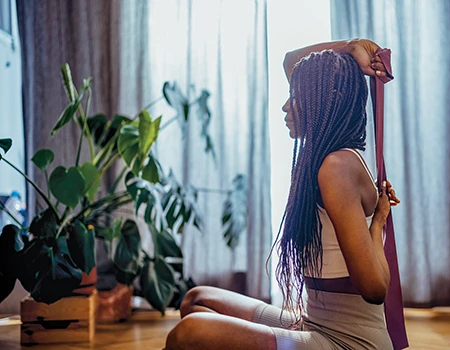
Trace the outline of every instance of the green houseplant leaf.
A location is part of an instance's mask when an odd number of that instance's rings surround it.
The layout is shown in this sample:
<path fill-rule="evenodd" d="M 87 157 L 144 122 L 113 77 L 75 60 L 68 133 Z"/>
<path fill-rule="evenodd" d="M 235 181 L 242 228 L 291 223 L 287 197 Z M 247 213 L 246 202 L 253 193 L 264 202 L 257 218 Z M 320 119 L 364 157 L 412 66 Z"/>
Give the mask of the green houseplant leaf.
<path fill-rule="evenodd" d="M 118 148 L 119 152 L 126 164 L 130 167 L 132 166 L 133 162 L 139 153 L 139 132 L 137 123 L 133 122 L 132 124 L 126 125 L 121 128 L 120 133 L 118 140 Z"/>
<path fill-rule="evenodd" d="M 162 170 L 161 166 L 156 158 L 151 154 L 149 154 L 147 163 L 144 167 L 142 173 L 142 178 L 147 181 L 151 183 L 156 183 L 160 182 L 162 171 Z"/>
<path fill-rule="evenodd" d="M 170 302 L 174 294 L 175 281 L 174 272 L 170 265 L 166 263 L 163 259 L 156 257 L 154 262 L 147 260 L 140 277 L 140 285 L 142 289 L 142 293 L 145 298 L 150 304 L 164 315 L 166 308 Z"/>
<path fill-rule="evenodd" d="M 85 188 L 85 181 L 83 176 L 79 169 L 72 167 L 68 169 L 62 166 L 58 166 L 54 170 L 50 176 L 49 182 L 49 186 L 52 193 L 60 202 L 64 204 L 73 209 L 77 206 L 80 199 L 84 194 Z"/>
<path fill-rule="evenodd" d="M 48 149 L 39 149 L 34 155 L 31 160 L 41 171 L 45 171 L 52 162 L 53 162 L 54 158 L 54 154 L 52 150 Z"/>
<path fill-rule="evenodd" d="M 72 258 L 75 263 L 81 270 L 87 274 L 89 274 L 96 264 L 95 247 L 95 234 L 93 228 L 89 229 L 80 221 L 76 220 L 72 226 L 68 228 L 69 234 L 68 243 L 68 247 Z"/>
<path fill-rule="evenodd" d="M 186 124 L 189 118 L 189 113 L 190 107 L 188 98 L 184 96 L 181 90 L 174 81 L 171 85 L 169 82 L 165 82 L 163 86 L 163 95 L 168 104 L 173 107 L 176 111 L 177 115 L 176 115 L 184 136 L 186 129 Z"/>
<path fill-rule="evenodd" d="M 3 149 L 4 153 L 6 154 L 10 149 L 12 145 L 12 140 L 8 138 L 4 138 L 6 139 L 0 139 L 0 148 Z M 0 155 L 0 160 L 1 158 L 1 153 Z"/>
<path fill-rule="evenodd" d="M 30 232 L 36 237 L 51 237 L 55 238 L 56 234 L 58 230 L 58 219 L 55 213 L 52 208 L 47 208 L 39 214 L 34 217 L 30 225 Z"/>
<path fill-rule="evenodd" d="M 115 251 L 114 260 L 115 266 L 118 271 L 116 275 L 119 283 L 130 285 L 139 273 L 141 269 L 142 265 L 140 254 L 141 252 L 141 244 L 140 235 L 136 223 L 131 220 L 127 220 L 124 224 L 121 231 L 121 235 Z"/>
<path fill-rule="evenodd" d="M 83 175 L 85 183 L 84 193 L 90 202 L 93 201 L 98 190 L 100 185 L 100 173 L 96 166 L 91 163 L 87 162 L 82 165 L 79 169 Z"/>
<path fill-rule="evenodd" d="M 30 293 L 35 301 L 50 304 L 55 302 L 63 297 L 68 296 L 80 283 L 82 279 L 82 275 L 81 271 L 75 264 L 71 257 L 68 247 L 66 237 L 62 236 L 55 240 L 45 240 L 34 262 L 38 267 L 36 275 L 36 283 Z"/>
<path fill-rule="evenodd" d="M 224 208 L 222 216 L 222 222 L 224 229 L 223 235 L 229 247 L 234 248 L 238 243 L 241 233 L 246 229 L 247 207 L 247 190 L 246 177 L 239 173 L 233 180 L 233 189 L 224 204 Z"/>
<path fill-rule="evenodd" d="M 6 225 L 2 230 L 0 237 L 0 303 L 11 293 L 14 288 L 17 277 L 16 269 L 18 252 L 23 249 L 24 245 L 21 235 L 21 231 L 16 225 Z"/>

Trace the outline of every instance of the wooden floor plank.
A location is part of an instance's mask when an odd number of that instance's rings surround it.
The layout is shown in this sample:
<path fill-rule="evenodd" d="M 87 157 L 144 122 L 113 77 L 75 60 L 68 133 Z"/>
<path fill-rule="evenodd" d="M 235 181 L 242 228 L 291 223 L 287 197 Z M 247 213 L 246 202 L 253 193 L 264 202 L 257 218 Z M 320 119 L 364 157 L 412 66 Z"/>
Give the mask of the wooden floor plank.
<path fill-rule="evenodd" d="M 75 350 L 92 349 L 125 350 L 161 350 L 164 346 L 166 337 L 169 332 L 179 321 L 179 313 L 174 311 L 169 311 L 166 316 L 162 317 L 157 312 L 136 312 L 129 321 L 121 323 L 97 325 L 96 333 L 93 343 L 75 344 L 61 344 L 26 347 L 21 347 L 19 343 L 20 333 L 20 325 L 17 319 L 12 319 L 7 323 L 0 323 L 0 349 L 9 350 L 25 349 L 39 350 L 43 349 L 52 350 Z M 407 328 L 411 350 L 450 350 L 450 312 L 439 312 L 407 309 L 405 312 Z"/>

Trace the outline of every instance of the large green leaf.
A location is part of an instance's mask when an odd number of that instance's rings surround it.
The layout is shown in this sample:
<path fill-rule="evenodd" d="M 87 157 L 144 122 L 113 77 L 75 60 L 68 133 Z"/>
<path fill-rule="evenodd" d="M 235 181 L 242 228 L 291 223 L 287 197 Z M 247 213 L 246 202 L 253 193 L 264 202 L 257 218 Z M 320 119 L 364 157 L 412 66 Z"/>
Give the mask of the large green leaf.
<path fill-rule="evenodd" d="M 124 224 L 121 231 L 121 235 L 115 251 L 114 259 L 115 267 L 122 273 L 116 274 L 116 276 L 119 282 L 125 284 L 131 284 L 134 279 L 140 272 L 142 265 L 140 253 L 141 253 L 141 244 L 140 235 L 136 223 L 131 220 L 127 220 Z"/>
<path fill-rule="evenodd" d="M 98 190 L 100 185 L 100 173 L 95 165 L 91 163 L 87 162 L 82 165 L 79 169 L 83 175 L 85 183 L 84 193 L 90 202 L 93 201 Z"/>
<path fill-rule="evenodd" d="M 150 115 L 147 110 L 142 110 L 139 114 L 139 156 L 142 161 L 139 167 L 142 167 L 142 163 L 146 158 L 150 150 L 152 145 L 157 139 L 161 121 L 161 117 L 159 117 L 153 121 L 152 120 Z"/>
<path fill-rule="evenodd" d="M 175 280 L 173 270 L 162 258 L 156 257 L 154 262 L 147 261 L 141 274 L 140 281 L 143 296 L 154 308 L 158 310 L 164 315 L 166 308 L 170 302 L 174 294 Z"/>
<path fill-rule="evenodd" d="M 8 138 L 4 138 L 6 139 L 0 139 L 0 148 L 3 149 L 4 153 L 6 154 L 8 152 L 12 145 L 12 140 Z M 1 158 L 1 153 L 0 155 L 0 160 Z"/>
<path fill-rule="evenodd" d="M 49 181 L 49 186 L 52 193 L 59 201 L 73 209 L 76 207 L 80 199 L 84 195 L 85 189 L 85 181 L 83 175 L 80 170 L 74 167 L 67 169 L 63 166 L 59 166 L 51 173 Z"/>
<path fill-rule="evenodd" d="M 107 127 L 108 121 L 106 115 L 102 114 L 98 114 L 91 117 L 87 118 L 87 123 L 89 131 L 91 134 L 95 144 L 98 146 L 104 146 L 102 137 L 104 134 L 105 128 Z"/>
<path fill-rule="evenodd" d="M 53 162 L 54 158 L 54 154 L 52 150 L 48 149 L 39 149 L 34 155 L 31 160 L 41 171 L 45 171 L 52 162 Z"/>
<path fill-rule="evenodd" d="M 72 258 L 75 263 L 81 270 L 87 274 L 89 274 L 96 265 L 95 246 L 95 234 L 93 228 L 88 229 L 81 221 L 77 220 L 74 224 L 69 227 L 69 232 L 68 247 Z"/>
<path fill-rule="evenodd" d="M 233 248 L 238 244 L 239 238 L 242 233 L 246 228 L 247 224 L 247 190 L 246 177 L 239 173 L 233 180 L 233 189 L 224 204 L 224 208 L 222 216 L 222 222 L 224 230 L 223 235 L 229 247 Z"/>
<path fill-rule="evenodd" d="M 82 272 L 75 264 L 72 259 L 67 244 L 66 236 L 62 236 L 57 239 L 49 239 L 37 238 L 31 241 L 27 247 L 19 253 L 20 266 L 18 268 L 19 278 L 25 289 L 29 291 L 34 300 L 50 304 L 70 294 L 80 284 L 82 277 Z"/>
<path fill-rule="evenodd" d="M 160 165 L 156 158 L 151 154 L 149 154 L 148 161 L 146 165 L 144 167 L 142 173 L 142 177 L 143 179 L 152 183 L 156 183 L 160 181 L 161 173 L 162 175 L 162 170 Z"/>
<path fill-rule="evenodd" d="M 52 136 L 56 134 L 61 128 L 71 121 L 77 111 L 78 108 L 81 102 L 81 98 L 77 98 L 72 102 L 65 108 L 51 132 Z M 82 98 L 82 95 L 78 96 Z"/>
<path fill-rule="evenodd" d="M 157 232 L 156 239 L 157 244 L 155 248 L 155 255 L 160 255 L 165 258 L 166 257 L 173 257 L 182 258 L 183 256 L 182 252 L 169 230 L 165 229 Z"/>
<path fill-rule="evenodd" d="M 42 212 L 34 217 L 30 225 L 30 232 L 36 237 L 55 237 L 58 230 L 58 219 L 55 213 L 52 208 L 47 208 Z"/>
<path fill-rule="evenodd" d="M 16 225 L 6 225 L 3 229 L 0 238 L 0 304 L 11 293 L 14 288 L 17 277 L 17 260 L 18 252 L 23 249 L 24 243 L 22 239 L 21 231 Z"/>
<path fill-rule="evenodd" d="M 118 150 L 126 164 L 131 167 L 133 162 L 138 155 L 139 151 L 139 136 L 138 125 L 135 123 L 131 123 L 133 124 L 126 125 L 121 128 L 120 133 L 118 140 Z"/>

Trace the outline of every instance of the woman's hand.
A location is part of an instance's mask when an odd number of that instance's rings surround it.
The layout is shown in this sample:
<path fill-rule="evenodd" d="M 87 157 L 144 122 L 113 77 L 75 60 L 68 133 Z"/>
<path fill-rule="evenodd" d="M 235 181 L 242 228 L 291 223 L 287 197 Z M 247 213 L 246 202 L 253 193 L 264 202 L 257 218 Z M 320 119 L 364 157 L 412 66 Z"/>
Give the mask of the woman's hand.
<path fill-rule="evenodd" d="M 382 183 L 382 184 L 378 202 L 374 215 L 374 219 L 378 220 L 384 225 L 385 222 L 392 206 L 399 205 L 400 201 L 396 196 L 395 191 L 392 187 L 391 183 L 387 180 Z"/>
<path fill-rule="evenodd" d="M 379 56 L 374 53 L 380 48 L 377 44 L 370 40 L 364 39 L 356 39 L 348 42 L 346 51 L 352 55 L 355 59 L 359 65 L 361 70 L 365 75 L 372 76 L 378 75 L 383 77 L 386 76 L 386 70 Z"/>

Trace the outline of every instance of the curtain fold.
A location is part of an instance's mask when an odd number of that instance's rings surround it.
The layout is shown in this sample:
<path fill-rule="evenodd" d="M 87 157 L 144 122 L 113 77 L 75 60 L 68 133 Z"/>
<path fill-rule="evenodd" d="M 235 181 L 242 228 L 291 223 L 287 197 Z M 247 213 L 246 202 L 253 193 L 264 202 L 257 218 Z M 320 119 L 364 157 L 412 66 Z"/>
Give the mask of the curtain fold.
<path fill-rule="evenodd" d="M 449 49 L 450 39 L 446 29 L 450 24 L 450 4 L 446 2 L 421 0 L 413 2 L 402 0 L 393 2 L 386 0 L 380 2 L 348 0 L 343 1 L 331 0 L 332 39 L 345 39 L 357 37 L 371 39 L 379 44 L 392 50 L 392 65 L 395 78 L 391 83 L 386 85 L 385 100 L 385 154 L 387 174 L 402 202 L 393 212 L 404 304 L 408 306 L 430 307 L 450 304 L 450 276 L 447 271 L 450 261 L 450 237 L 448 228 L 450 224 L 450 200 L 447 194 L 450 186 L 447 176 L 450 168 L 450 144 L 448 140 L 450 107 L 446 100 L 450 85 L 450 60 Z"/>
<path fill-rule="evenodd" d="M 38 0 L 33 2 L 18 0 L 18 11 L 23 50 L 24 115 L 28 158 L 40 147 L 58 148 L 59 152 L 55 157 L 55 163 L 67 165 L 73 162 L 79 135 L 77 128 L 64 128 L 53 139 L 47 136 L 66 103 L 66 98 L 59 78 L 59 67 L 67 61 L 71 66 L 74 80 L 78 85 L 85 76 L 93 76 L 93 96 L 90 113 L 104 113 L 110 117 L 114 113 L 134 115 L 147 104 L 160 98 L 164 81 L 174 81 L 192 98 L 205 88 L 212 94 L 209 103 L 212 115 L 210 130 L 217 156 L 217 162 L 208 154 L 204 154 L 205 141 L 200 136 L 200 122 L 194 119 L 184 139 L 177 124 L 173 123 L 161 132 L 155 150 L 166 173 L 171 169 L 179 181 L 203 188 L 230 189 L 233 176 L 239 172 L 251 177 L 248 184 L 249 206 L 249 225 L 238 247 L 233 251 L 226 247 L 221 230 L 221 214 L 224 195 L 200 192 L 199 203 L 205 218 L 205 232 L 201 233 L 190 227 L 178 238 L 184 249 L 186 276 L 192 276 L 197 283 L 232 288 L 236 275 L 244 277 L 243 285 L 237 287 L 252 296 L 268 300 L 270 296 L 269 283 L 264 264 L 271 245 L 269 155 L 267 94 L 266 1 L 241 1 L 169 0 L 165 1 L 109 0 L 88 1 Z M 163 114 L 163 124 L 176 114 L 163 101 L 149 109 L 154 118 Z M 45 181 L 28 163 L 28 171 L 41 185 Z M 34 208 L 35 198 L 29 198 L 30 209 Z M 85 160 L 88 154 L 84 148 L 83 155 Z"/>

